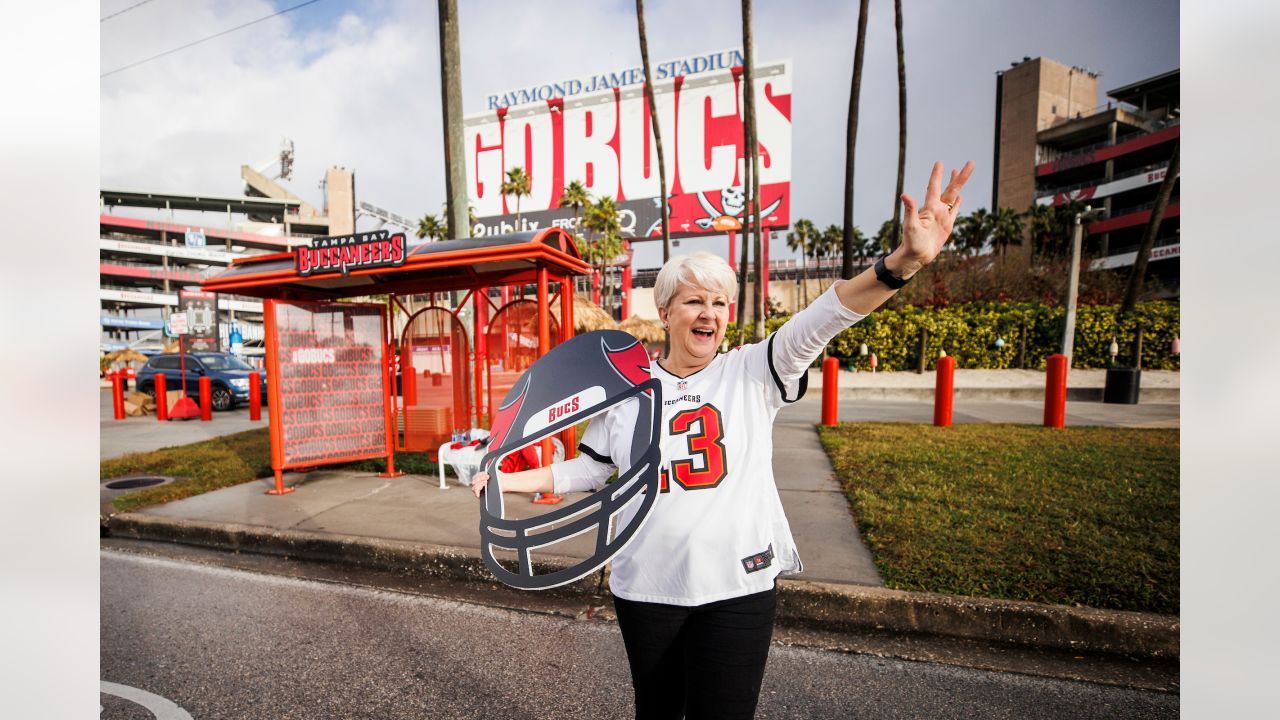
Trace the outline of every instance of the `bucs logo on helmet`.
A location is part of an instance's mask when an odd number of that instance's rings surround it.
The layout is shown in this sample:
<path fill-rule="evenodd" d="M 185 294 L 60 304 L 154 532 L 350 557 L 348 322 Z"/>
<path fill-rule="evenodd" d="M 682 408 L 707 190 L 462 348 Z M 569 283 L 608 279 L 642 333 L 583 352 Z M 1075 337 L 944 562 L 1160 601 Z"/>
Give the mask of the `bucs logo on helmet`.
<path fill-rule="evenodd" d="M 637 339 L 622 331 L 608 330 L 584 334 L 558 345 L 524 373 L 503 401 L 491 429 L 489 449 L 480 466 L 492 478 L 481 497 L 481 554 L 488 568 L 504 583 L 522 589 L 547 589 L 570 583 L 596 570 L 627 545 L 647 519 L 658 495 L 661 427 L 661 383 L 652 377 L 647 353 Z M 620 467 L 617 481 L 575 502 L 563 504 L 547 514 L 526 518 L 506 518 L 497 464 L 505 456 L 615 406 L 633 400 L 638 404 L 629 467 Z M 595 530 L 595 550 L 584 560 L 545 573 L 535 573 L 531 552 L 553 546 Z M 502 550 L 514 552 L 518 567 L 513 570 L 500 563 L 494 552 Z"/>

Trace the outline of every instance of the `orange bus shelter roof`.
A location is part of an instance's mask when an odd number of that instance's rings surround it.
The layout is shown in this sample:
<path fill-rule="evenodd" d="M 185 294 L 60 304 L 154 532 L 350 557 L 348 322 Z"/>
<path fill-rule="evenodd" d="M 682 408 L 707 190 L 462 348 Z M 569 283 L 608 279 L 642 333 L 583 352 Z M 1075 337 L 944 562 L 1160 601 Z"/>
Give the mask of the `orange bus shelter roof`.
<path fill-rule="evenodd" d="M 537 269 L 544 267 L 553 275 L 587 275 L 591 268 L 582 258 L 572 237 L 561 228 L 553 228 L 491 237 L 462 239 L 406 245 L 405 262 L 400 266 L 353 270 L 347 275 L 336 273 L 301 276 L 295 268 L 294 253 L 276 253 L 237 259 L 224 271 L 202 282 L 202 290 L 265 298 L 293 300 L 328 300 L 374 294 L 415 294 L 537 282 Z"/>

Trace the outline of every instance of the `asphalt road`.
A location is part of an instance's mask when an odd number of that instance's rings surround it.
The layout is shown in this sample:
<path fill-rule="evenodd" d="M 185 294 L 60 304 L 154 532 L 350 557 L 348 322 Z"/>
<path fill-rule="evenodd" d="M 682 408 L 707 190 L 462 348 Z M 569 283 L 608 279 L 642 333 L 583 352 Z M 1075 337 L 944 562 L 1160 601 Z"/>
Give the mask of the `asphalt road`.
<path fill-rule="evenodd" d="M 631 717 L 630 681 L 620 638 L 612 621 L 526 612 L 386 590 L 261 573 L 105 548 L 101 554 L 101 628 L 102 718 L 356 718 L 560 718 Z M 1178 716 L 1178 695 L 774 644 L 762 692 L 758 718 L 1172 718 Z"/>

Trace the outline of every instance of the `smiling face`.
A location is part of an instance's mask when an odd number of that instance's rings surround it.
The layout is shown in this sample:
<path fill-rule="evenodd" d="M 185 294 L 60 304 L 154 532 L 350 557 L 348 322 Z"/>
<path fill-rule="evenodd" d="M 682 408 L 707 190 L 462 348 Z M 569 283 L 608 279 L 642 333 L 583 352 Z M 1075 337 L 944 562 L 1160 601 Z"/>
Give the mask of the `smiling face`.
<path fill-rule="evenodd" d="M 721 292 L 687 284 L 681 284 L 667 305 L 658 311 L 662 320 L 668 327 L 670 335 L 670 351 L 666 366 L 669 371 L 682 375 L 702 369 L 713 359 L 724 337 L 728 318 L 729 298 Z"/>

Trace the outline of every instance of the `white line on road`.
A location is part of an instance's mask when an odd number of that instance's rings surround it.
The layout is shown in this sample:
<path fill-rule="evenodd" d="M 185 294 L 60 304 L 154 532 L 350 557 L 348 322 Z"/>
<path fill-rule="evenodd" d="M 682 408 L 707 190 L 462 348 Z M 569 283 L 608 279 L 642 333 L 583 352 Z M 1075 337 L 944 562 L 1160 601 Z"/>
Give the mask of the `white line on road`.
<path fill-rule="evenodd" d="M 192 716 L 185 710 L 168 699 L 140 689 L 103 680 L 101 684 L 101 692 L 133 702 L 149 710 L 157 720 L 193 720 Z"/>

